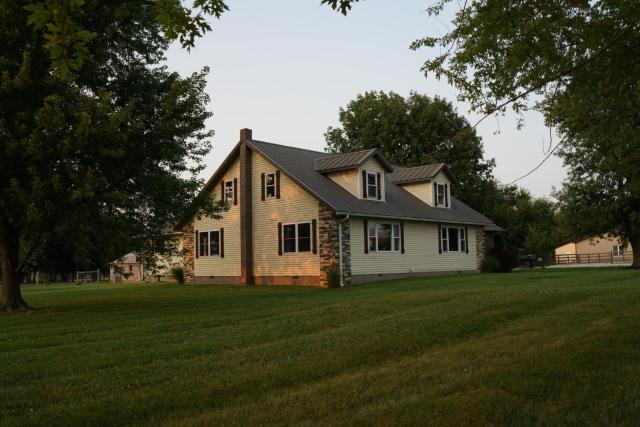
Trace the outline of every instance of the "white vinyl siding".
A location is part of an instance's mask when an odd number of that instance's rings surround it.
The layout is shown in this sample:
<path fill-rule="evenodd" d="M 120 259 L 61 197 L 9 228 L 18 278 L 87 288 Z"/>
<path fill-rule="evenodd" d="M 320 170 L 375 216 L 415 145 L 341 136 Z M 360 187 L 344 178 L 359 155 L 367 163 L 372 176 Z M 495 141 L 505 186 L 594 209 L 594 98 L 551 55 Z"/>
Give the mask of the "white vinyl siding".
<path fill-rule="evenodd" d="M 201 232 L 224 229 L 224 257 L 216 256 L 198 256 L 194 261 L 194 272 L 196 277 L 225 276 L 240 276 L 241 272 L 240 267 L 240 199 L 237 206 L 230 203 L 228 211 L 222 213 L 222 219 L 215 219 L 207 217 L 196 217 L 193 222 L 194 230 Z M 222 178 L 225 182 L 233 182 L 234 178 L 238 179 L 238 185 L 240 185 L 239 179 L 240 175 L 240 167 L 239 160 L 235 160 L 224 174 Z M 213 187 L 213 197 L 220 201 L 220 182 L 218 181 Z"/>
<path fill-rule="evenodd" d="M 364 253 L 364 226 L 362 218 L 352 218 L 350 223 L 351 239 L 351 258 L 352 274 L 379 274 L 423 272 L 464 271 L 477 271 L 476 234 L 478 227 L 468 226 L 468 238 L 469 252 L 439 253 L 438 244 L 438 225 L 434 223 L 404 221 L 404 241 L 405 253 L 395 252 L 374 252 Z M 369 223 L 374 222 L 386 222 L 382 220 L 369 219 Z"/>

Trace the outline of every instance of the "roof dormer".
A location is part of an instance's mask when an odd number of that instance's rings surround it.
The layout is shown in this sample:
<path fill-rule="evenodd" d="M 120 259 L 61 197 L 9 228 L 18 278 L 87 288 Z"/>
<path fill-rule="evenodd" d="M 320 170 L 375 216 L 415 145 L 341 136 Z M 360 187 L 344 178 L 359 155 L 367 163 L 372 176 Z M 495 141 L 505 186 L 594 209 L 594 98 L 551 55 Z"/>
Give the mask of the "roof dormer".
<path fill-rule="evenodd" d="M 393 172 L 393 168 L 376 149 L 370 149 L 352 153 L 333 155 L 314 160 L 314 169 L 319 172 L 322 173 L 348 191 L 353 195 L 359 199 L 377 201 L 385 201 L 384 181 L 385 173 L 389 173 Z"/>
<path fill-rule="evenodd" d="M 451 204 L 451 184 L 456 182 L 455 178 L 446 164 L 435 164 L 430 165 L 399 169 L 390 175 L 391 182 L 400 186 L 430 206 L 442 208 L 450 208 Z"/>

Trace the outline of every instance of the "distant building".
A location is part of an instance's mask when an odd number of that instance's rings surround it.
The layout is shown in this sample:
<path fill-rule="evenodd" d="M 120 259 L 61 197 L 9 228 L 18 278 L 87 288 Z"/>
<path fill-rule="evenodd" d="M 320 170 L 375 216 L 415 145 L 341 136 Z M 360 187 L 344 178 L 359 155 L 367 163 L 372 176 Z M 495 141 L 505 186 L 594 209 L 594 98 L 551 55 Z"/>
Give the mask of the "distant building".
<path fill-rule="evenodd" d="M 181 256 L 173 256 L 168 258 L 157 256 L 155 270 L 145 266 L 140 256 L 135 252 L 131 252 L 110 263 L 110 283 L 125 282 L 131 283 L 150 282 L 176 282 L 171 272 L 172 267 L 182 267 L 183 261 Z M 177 239 L 177 250 L 182 252 L 182 233 L 174 233 L 173 238 Z"/>
<path fill-rule="evenodd" d="M 615 236 L 608 236 L 602 237 L 594 236 L 579 241 L 567 243 L 555 249 L 555 255 L 562 255 L 589 254 L 598 254 L 611 253 L 613 256 L 632 255 L 632 248 L 630 244 L 624 249 L 619 237 Z"/>

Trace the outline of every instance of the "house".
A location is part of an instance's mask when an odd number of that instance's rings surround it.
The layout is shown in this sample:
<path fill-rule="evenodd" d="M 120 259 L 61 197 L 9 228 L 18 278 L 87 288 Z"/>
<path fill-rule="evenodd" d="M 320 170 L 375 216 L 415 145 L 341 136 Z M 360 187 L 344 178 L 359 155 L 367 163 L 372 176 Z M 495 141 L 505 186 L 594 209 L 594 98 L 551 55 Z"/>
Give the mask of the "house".
<path fill-rule="evenodd" d="M 577 241 L 567 243 L 556 248 L 555 253 L 556 257 L 570 257 L 580 255 L 602 255 L 609 254 L 614 257 L 628 256 L 630 259 L 633 253 L 631 245 L 623 247 L 621 240 L 617 235 L 610 234 L 603 237 L 594 236 Z"/>
<path fill-rule="evenodd" d="M 116 260 L 112 261 L 110 264 L 110 270 L 109 279 L 111 283 L 127 282 L 136 283 L 142 282 L 144 278 L 144 268 L 142 262 L 137 258 L 139 258 L 135 252 L 130 252 Z"/>
<path fill-rule="evenodd" d="M 182 255 L 183 245 L 183 236 L 181 232 L 171 232 L 170 237 L 173 241 L 174 247 L 173 254 L 167 256 L 155 255 L 155 265 L 145 265 L 140 255 L 135 252 L 131 252 L 115 260 L 110 263 L 110 283 L 128 282 L 132 283 L 149 282 L 175 282 L 176 280 L 171 271 L 173 267 L 183 267 L 183 261 Z"/>
<path fill-rule="evenodd" d="M 200 284 L 290 284 L 327 286 L 331 277 L 338 277 L 343 285 L 387 279 L 447 273 L 477 272 L 484 256 L 487 236 L 500 229 L 492 221 L 450 195 L 456 181 L 448 166 L 443 164 L 406 168 L 393 167 L 374 149 L 338 155 L 253 140 L 250 128 L 240 130 L 240 141 L 205 185 L 204 190 L 227 202 L 229 208 L 220 219 L 196 217 L 183 226 L 185 253 L 185 282 Z"/>

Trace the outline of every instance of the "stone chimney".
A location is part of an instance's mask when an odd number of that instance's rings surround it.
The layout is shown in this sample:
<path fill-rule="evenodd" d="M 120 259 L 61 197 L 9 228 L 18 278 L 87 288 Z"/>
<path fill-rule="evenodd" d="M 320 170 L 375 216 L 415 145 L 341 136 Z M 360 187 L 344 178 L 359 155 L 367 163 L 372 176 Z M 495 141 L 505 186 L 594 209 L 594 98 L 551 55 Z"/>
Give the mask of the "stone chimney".
<path fill-rule="evenodd" d="M 240 130 L 240 141 L 245 141 L 252 140 L 252 130 L 248 128 L 245 128 Z"/>

